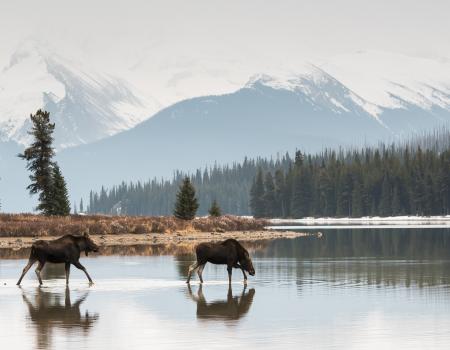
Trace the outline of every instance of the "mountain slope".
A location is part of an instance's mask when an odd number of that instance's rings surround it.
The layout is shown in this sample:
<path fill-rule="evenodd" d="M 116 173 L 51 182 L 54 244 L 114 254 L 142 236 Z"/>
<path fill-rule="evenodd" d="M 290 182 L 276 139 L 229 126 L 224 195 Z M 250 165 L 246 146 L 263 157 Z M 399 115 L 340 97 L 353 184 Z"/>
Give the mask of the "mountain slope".
<path fill-rule="evenodd" d="M 25 145 L 28 141 L 29 115 L 41 107 L 51 112 L 52 120 L 56 123 L 55 142 L 58 149 L 92 142 L 130 128 L 147 118 L 159 108 L 159 104 L 138 94 L 123 80 L 91 72 L 83 68 L 31 43 L 27 43 L 18 49 L 11 57 L 10 63 L 0 73 L 0 137 L 4 140 L 12 140 Z"/>

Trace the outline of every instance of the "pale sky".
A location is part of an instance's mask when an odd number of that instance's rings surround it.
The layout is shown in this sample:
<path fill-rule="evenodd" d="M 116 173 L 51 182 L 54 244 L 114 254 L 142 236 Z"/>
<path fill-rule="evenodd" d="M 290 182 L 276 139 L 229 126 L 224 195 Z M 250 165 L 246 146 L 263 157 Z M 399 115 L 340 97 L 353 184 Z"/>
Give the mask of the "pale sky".
<path fill-rule="evenodd" d="M 272 57 L 321 57 L 363 49 L 389 51 L 431 57 L 450 57 L 450 2 L 446 0 L 306 0 L 220 0 L 132 0 L 122 1 L 100 0 L 59 1 L 55 0 L 25 1 L 18 0 L 12 1 L 0 0 L 0 61 L 2 65 L 21 40 L 28 38 L 37 39 L 58 50 L 61 54 L 97 64 L 118 68 L 133 65 L 155 49 L 162 49 L 167 57 L 189 54 L 223 55 L 242 61 L 268 54 Z"/>

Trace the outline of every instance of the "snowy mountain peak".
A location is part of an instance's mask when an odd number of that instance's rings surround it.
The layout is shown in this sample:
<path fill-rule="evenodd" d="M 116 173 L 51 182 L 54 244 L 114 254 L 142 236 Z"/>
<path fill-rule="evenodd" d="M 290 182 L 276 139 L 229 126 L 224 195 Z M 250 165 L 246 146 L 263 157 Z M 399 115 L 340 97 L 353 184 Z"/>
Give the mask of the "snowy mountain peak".
<path fill-rule="evenodd" d="M 257 88 L 261 86 L 268 87 L 279 90 L 285 90 L 301 94 L 311 104 L 319 108 L 323 107 L 332 109 L 339 114 L 348 112 L 357 113 L 357 110 L 361 109 L 379 121 L 378 116 L 381 112 L 380 108 L 370 102 L 366 101 L 335 78 L 319 67 L 312 64 L 303 64 L 301 69 L 302 73 L 296 73 L 286 72 L 276 75 L 258 74 L 253 76 L 246 85 L 246 88 Z"/>
<path fill-rule="evenodd" d="M 155 101 L 144 97 L 122 79 L 118 79 L 107 75 L 91 72 L 78 64 L 71 62 L 32 42 L 28 42 L 19 47 L 11 57 L 9 64 L 0 71 L 0 139 L 11 139 L 23 144 L 29 143 L 27 130 L 29 126 L 28 117 L 38 109 L 43 108 L 50 111 L 52 120 L 56 122 L 55 141 L 57 147 L 62 148 L 92 142 L 130 128 L 149 117 L 159 109 L 160 105 Z"/>
<path fill-rule="evenodd" d="M 270 75 L 266 73 L 261 73 L 251 76 L 245 86 L 247 88 L 253 88 L 259 85 L 267 86 L 276 89 L 281 89 L 293 91 L 302 88 L 304 81 L 310 81 L 318 83 L 327 79 L 326 73 L 316 66 L 310 63 L 299 63 L 295 70 L 296 71 L 286 70 L 276 70 L 278 71 L 271 70 Z"/>

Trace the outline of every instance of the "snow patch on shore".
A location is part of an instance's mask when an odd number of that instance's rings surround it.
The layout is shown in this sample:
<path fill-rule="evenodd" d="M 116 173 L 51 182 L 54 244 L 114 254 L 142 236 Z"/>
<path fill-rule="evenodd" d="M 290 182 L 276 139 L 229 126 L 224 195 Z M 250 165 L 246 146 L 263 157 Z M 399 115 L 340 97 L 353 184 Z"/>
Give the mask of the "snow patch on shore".
<path fill-rule="evenodd" d="M 318 225 L 344 225 L 353 224 L 358 227 L 361 225 L 389 225 L 398 226 L 402 225 L 406 226 L 415 225 L 439 225 L 450 226 L 450 215 L 443 216 L 400 216 L 378 217 L 380 216 L 370 217 L 351 218 L 349 217 L 339 218 L 329 217 L 319 218 L 309 217 L 298 219 L 270 219 L 269 222 L 274 225 L 299 224 L 315 226 Z"/>

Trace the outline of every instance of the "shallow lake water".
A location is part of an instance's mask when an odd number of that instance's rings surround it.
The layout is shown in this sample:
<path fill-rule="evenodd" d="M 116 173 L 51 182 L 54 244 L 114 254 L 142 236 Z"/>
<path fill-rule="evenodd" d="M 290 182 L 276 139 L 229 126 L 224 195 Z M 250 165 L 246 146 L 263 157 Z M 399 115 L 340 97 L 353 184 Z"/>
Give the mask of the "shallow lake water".
<path fill-rule="evenodd" d="M 82 273 L 72 268 L 69 288 L 65 287 L 63 266 L 49 264 L 45 271 L 44 287 L 39 288 L 32 269 L 25 278 L 21 288 L 14 286 L 26 259 L 0 259 L 0 345 L 2 349 L 122 349 L 148 348 L 165 349 L 174 348 L 195 349 L 230 348 L 235 347 L 269 349 L 450 349 L 450 229 L 332 229 L 323 231 L 323 238 L 309 237 L 292 240 L 278 239 L 252 249 L 256 274 L 245 289 L 240 270 L 233 270 L 233 283 L 229 289 L 225 267 L 208 264 L 203 273 L 205 283 L 201 288 L 195 278 L 190 287 L 184 283 L 187 268 L 193 258 L 189 256 L 112 256 L 82 257 L 83 262 L 96 284 L 90 288 Z"/>

